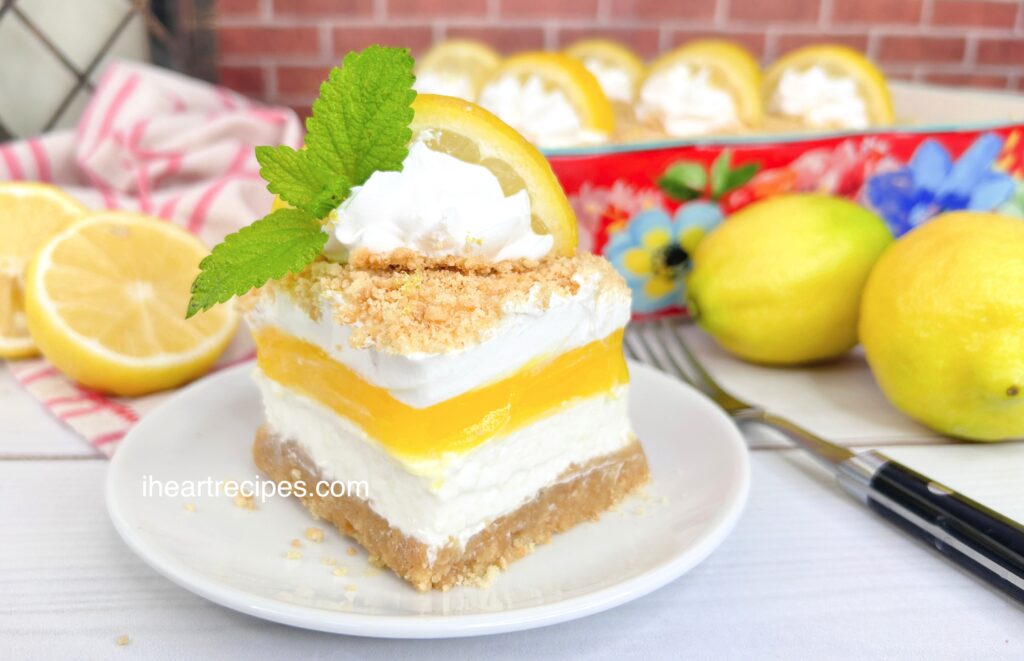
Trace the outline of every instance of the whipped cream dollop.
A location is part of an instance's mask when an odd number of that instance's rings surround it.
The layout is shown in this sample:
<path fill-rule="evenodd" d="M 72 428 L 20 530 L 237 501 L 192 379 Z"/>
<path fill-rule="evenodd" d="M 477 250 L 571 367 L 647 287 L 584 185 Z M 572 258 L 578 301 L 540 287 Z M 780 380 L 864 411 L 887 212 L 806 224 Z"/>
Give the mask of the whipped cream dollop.
<path fill-rule="evenodd" d="M 802 71 L 791 69 L 784 72 L 769 105 L 769 110 L 777 114 L 800 119 L 805 125 L 821 128 L 840 128 L 859 129 L 869 127 L 868 109 L 853 78 L 831 76 L 822 66 L 812 66 Z"/>
<path fill-rule="evenodd" d="M 643 121 L 656 121 L 669 134 L 675 136 L 700 135 L 722 130 L 739 128 L 741 123 L 737 115 L 735 101 L 727 91 L 710 84 L 710 70 L 681 63 L 654 74 L 646 80 L 640 92 L 640 97 L 637 107 L 637 117 Z"/>
<path fill-rule="evenodd" d="M 467 76 L 454 73 L 439 73 L 426 71 L 417 75 L 413 88 L 419 93 L 426 93 L 450 96 L 472 101 L 476 97 L 472 79 Z"/>
<path fill-rule="evenodd" d="M 332 233 L 324 252 L 328 257 L 339 258 L 357 249 L 364 248 L 374 253 L 388 253 L 403 247 L 433 258 L 449 256 L 473 257 L 492 262 L 514 259 L 541 259 L 553 248 L 553 237 L 536 233 L 532 228 L 530 200 L 525 189 L 506 197 L 496 176 L 484 166 L 468 163 L 430 148 L 419 141 L 412 144 L 401 171 L 377 171 L 362 186 L 354 187 L 351 194 L 336 211 L 336 219 L 326 227 Z"/>
<path fill-rule="evenodd" d="M 557 147 L 606 142 L 608 135 L 585 129 L 577 112 L 563 92 L 556 89 L 546 89 L 543 81 L 537 76 L 528 76 L 523 80 L 513 75 L 506 75 L 486 85 L 481 91 L 478 101 L 480 105 L 489 110 L 536 145 L 542 147 Z"/>
<path fill-rule="evenodd" d="M 597 58 L 585 58 L 583 62 L 585 67 L 597 80 L 602 90 L 610 100 L 631 103 L 635 95 L 634 81 L 629 73 L 625 68 L 613 66 Z"/>

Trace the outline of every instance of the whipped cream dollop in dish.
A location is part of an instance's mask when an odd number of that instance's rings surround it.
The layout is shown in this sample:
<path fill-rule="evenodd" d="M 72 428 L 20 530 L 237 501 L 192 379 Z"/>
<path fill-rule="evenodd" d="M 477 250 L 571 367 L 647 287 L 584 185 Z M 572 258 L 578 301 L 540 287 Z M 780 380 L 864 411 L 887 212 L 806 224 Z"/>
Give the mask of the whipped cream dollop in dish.
<path fill-rule="evenodd" d="M 339 259 L 357 249 L 366 249 L 373 253 L 387 253 L 404 247 L 431 258 L 451 256 L 471 257 L 493 262 L 514 259 L 541 259 L 553 249 L 553 237 L 536 233 L 532 228 L 530 200 L 525 189 L 506 197 L 497 177 L 486 168 L 431 149 L 418 140 L 412 144 L 401 171 L 377 171 L 361 186 L 356 187 L 335 213 L 336 218 L 325 227 L 331 234 L 324 252 L 330 258 Z"/>
<path fill-rule="evenodd" d="M 473 81 L 467 76 L 453 73 L 443 74 L 427 71 L 417 75 L 413 88 L 419 93 L 426 93 L 450 96 L 472 101 L 476 97 Z"/>
<path fill-rule="evenodd" d="M 669 134 L 675 136 L 701 135 L 719 131 L 736 129 L 742 126 L 737 114 L 735 101 L 727 90 L 714 86 L 710 80 L 710 71 L 705 68 L 695 68 L 687 64 L 679 64 L 653 74 L 644 83 L 637 106 L 637 117 L 643 121 L 655 121 Z"/>
<path fill-rule="evenodd" d="M 547 89 L 539 76 L 529 76 L 523 79 L 513 75 L 506 75 L 488 84 L 481 90 L 478 103 L 515 129 L 531 142 L 540 147 L 559 147 L 602 143 L 608 140 L 607 134 L 585 129 L 576 110 L 562 91 L 555 89 Z"/>
<path fill-rule="evenodd" d="M 812 66 L 804 70 L 791 69 L 784 72 L 769 105 L 769 110 L 776 114 L 799 119 L 806 125 L 819 128 L 839 128 L 856 129 L 867 128 L 870 124 L 867 107 L 855 81 L 851 78 L 831 76 L 822 66 Z"/>
<path fill-rule="evenodd" d="M 582 61 L 585 67 L 597 80 L 602 90 L 610 100 L 628 103 L 633 101 L 635 92 L 634 81 L 626 69 L 608 64 L 599 59 L 591 57 Z"/>

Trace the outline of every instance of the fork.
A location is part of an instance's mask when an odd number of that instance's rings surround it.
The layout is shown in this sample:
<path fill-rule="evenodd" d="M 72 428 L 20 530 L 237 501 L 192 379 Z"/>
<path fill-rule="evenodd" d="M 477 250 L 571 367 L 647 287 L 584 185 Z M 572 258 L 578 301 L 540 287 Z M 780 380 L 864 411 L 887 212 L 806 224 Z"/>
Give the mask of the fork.
<path fill-rule="evenodd" d="M 981 578 L 1020 601 L 1024 601 L 1024 527 L 954 490 L 913 470 L 875 450 L 856 453 L 823 439 L 792 422 L 736 397 L 721 387 L 710 375 L 690 349 L 683 335 L 683 323 L 678 320 L 632 322 L 626 330 L 624 346 L 629 357 L 676 376 L 708 397 L 738 424 L 760 424 L 778 431 L 827 467 L 836 477 L 840 485 L 857 500 Z"/>

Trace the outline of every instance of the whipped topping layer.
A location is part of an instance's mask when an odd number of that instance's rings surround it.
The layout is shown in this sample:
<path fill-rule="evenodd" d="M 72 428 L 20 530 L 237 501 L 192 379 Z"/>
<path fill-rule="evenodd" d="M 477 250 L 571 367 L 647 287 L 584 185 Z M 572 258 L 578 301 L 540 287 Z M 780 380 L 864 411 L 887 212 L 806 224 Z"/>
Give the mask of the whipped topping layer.
<path fill-rule="evenodd" d="M 528 76 L 523 80 L 513 75 L 506 75 L 486 85 L 480 92 L 478 103 L 493 113 L 536 145 L 542 147 L 559 147 L 586 144 L 597 144 L 608 140 L 606 134 L 585 129 L 576 110 L 562 91 L 555 89 L 547 89 L 539 76 Z"/>
<path fill-rule="evenodd" d="M 733 97 L 725 90 L 710 84 L 710 70 L 703 68 L 695 68 L 683 62 L 655 73 L 646 80 L 641 90 L 637 108 L 637 117 L 644 121 L 652 120 L 660 124 L 665 131 L 674 136 L 700 135 L 741 126 Z"/>
<path fill-rule="evenodd" d="M 413 88 L 419 93 L 426 93 L 450 96 L 472 101 L 476 97 L 473 82 L 468 76 L 452 73 L 439 73 L 427 71 L 417 74 Z"/>
<path fill-rule="evenodd" d="M 335 322 L 331 301 L 323 301 L 315 320 L 284 289 L 262 294 L 246 319 L 255 328 L 268 324 L 320 348 L 334 360 L 352 370 L 367 382 L 387 390 L 397 399 L 413 407 L 425 408 L 513 374 L 534 360 L 557 355 L 606 337 L 626 324 L 631 316 L 629 291 L 602 286 L 600 272 L 573 276 L 579 287 L 573 296 L 552 296 L 545 304 L 531 291 L 530 300 L 519 303 L 506 303 L 501 321 L 488 334 L 485 340 L 460 351 L 396 354 L 369 348 L 354 348 L 348 343 L 352 328 Z"/>
<path fill-rule="evenodd" d="M 769 110 L 777 114 L 800 119 L 805 125 L 821 128 L 840 128 L 859 129 L 868 127 L 870 123 L 867 108 L 856 83 L 852 78 L 832 76 L 822 66 L 812 66 L 802 71 L 791 69 L 784 72 L 769 105 Z"/>
<path fill-rule="evenodd" d="M 362 248 L 374 253 L 388 253 L 404 247 L 430 257 L 460 256 L 473 257 L 492 262 L 515 259 L 540 259 L 552 251 L 552 236 L 539 234 L 532 230 L 530 200 L 525 190 L 506 197 L 496 176 L 486 168 L 431 149 L 422 142 L 414 142 L 400 172 L 377 171 L 361 186 L 353 187 L 351 195 L 336 211 L 336 219 L 328 227 L 332 234 L 325 249 L 329 258 Z"/>
<path fill-rule="evenodd" d="M 632 103 L 635 92 L 633 78 L 626 69 L 610 65 L 599 59 L 593 57 L 584 59 L 583 64 L 594 76 L 605 94 L 610 100 Z"/>
<path fill-rule="evenodd" d="M 615 452 L 632 440 L 627 413 L 627 386 L 620 387 L 614 392 L 573 402 L 561 410 L 513 433 L 487 442 L 469 453 L 448 456 L 414 468 L 400 463 L 356 426 L 327 408 L 268 379 L 257 369 L 254 377 L 262 392 L 267 424 L 281 437 L 294 440 L 303 448 L 326 479 L 373 478 L 368 486 L 370 507 L 405 534 L 424 542 L 434 552 L 452 539 L 461 545 L 497 518 L 522 506 L 573 464 L 582 465 L 595 458 Z"/>

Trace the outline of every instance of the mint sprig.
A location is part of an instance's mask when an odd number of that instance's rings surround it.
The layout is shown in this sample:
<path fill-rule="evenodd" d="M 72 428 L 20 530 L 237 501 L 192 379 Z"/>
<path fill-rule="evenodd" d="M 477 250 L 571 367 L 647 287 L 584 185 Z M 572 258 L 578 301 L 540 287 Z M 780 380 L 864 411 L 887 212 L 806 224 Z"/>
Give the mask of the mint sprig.
<path fill-rule="evenodd" d="M 327 234 L 322 231 L 320 221 L 300 209 L 280 209 L 228 236 L 200 263 L 201 272 L 192 285 L 192 293 L 186 317 L 190 317 L 199 312 L 263 284 L 269 279 L 284 277 L 286 273 L 300 270 L 315 259 L 326 243 Z"/>
<path fill-rule="evenodd" d="M 193 283 L 186 318 L 287 274 L 301 271 L 321 253 L 327 239 L 320 221 L 347 199 L 353 187 L 361 185 L 376 171 L 401 171 L 411 137 L 412 103 L 416 95 L 413 89 L 413 60 L 407 50 L 374 45 L 345 57 L 340 68 L 334 68 L 322 86 L 307 123 L 306 148 L 298 151 L 286 146 L 256 148 L 256 156 L 270 191 L 295 208 L 278 210 L 225 238 L 200 264 L 200 273 Z"/>
<path fill-rule="evenodd" d="M 340 204 L 348 196 L 351 186 L 345 175 L 319 168 L 304 151 L 296 151 L 287 146 L 270 147 L 262 146 L 256 148 L 256 158 L 261 165 L 260 174 L 268 184 L 267 189 L 292 206 L 307 212 L 317 218 L 323 217 Z"/>

